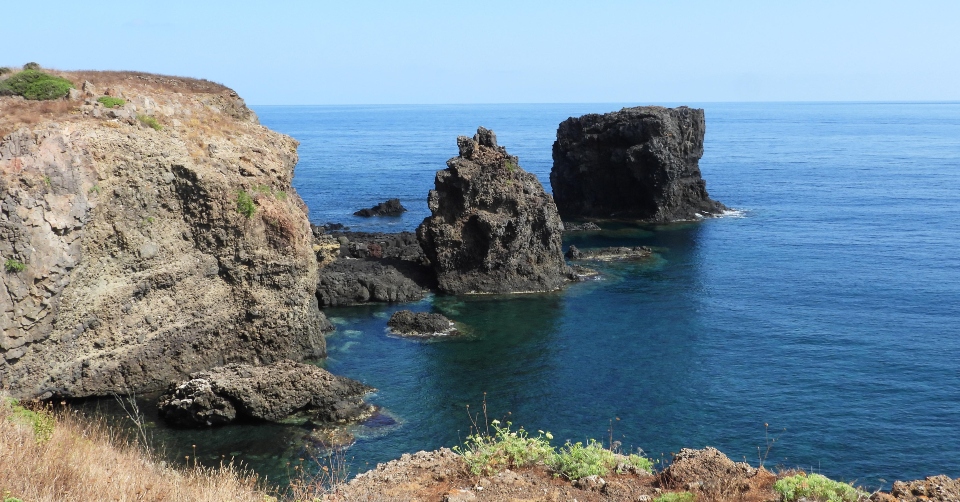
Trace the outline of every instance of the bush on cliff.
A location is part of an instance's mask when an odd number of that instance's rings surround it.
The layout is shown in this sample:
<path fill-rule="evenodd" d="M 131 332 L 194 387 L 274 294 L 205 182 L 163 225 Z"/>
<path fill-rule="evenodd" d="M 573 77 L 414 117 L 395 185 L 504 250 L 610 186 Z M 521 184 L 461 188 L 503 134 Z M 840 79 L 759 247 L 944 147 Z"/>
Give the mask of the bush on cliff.
<path fill-rule="evenodd" d="M 26 265 L 22 262 L 12 258 L 6 260 L 4 264 L 4 269 L 8 272 L 12 273 L 21 272 L 26 269 Z"/>
<path fill-rule="evenodd" d="M 548 464 L 556 473 L 570 480 L 580 479 L 591 475 L 604 476 L 614 471 L 622 472 L 631 469 L 641 470 L 649 472 L 652 467 L 652 461 L 641 456 L 635 455 L 624 456 L 604 447 L 601 443 L 591 439 L 585 446 L 582 442 L 573 443 L 567 442 L 565 446 L 551 458 Z"/>
<path fill-rule="evenodd" d="M 784 502 L 793 502 L 801 500 L 807 500 L 821 502 L 855 502 L 866 499 L 867 494 L 853 487 L 852 485 L 832 480 L 820 474 L 807 474 L 802 472 L 795 475 L 785 477 L 775 482 L 774 490 L 782 495 Z"/>
<path fill-rule="evenodd" d="M 65 97 L 73 85 L 70 81 L 60 77 L 56 77 L 37 70 L 30 69 L 19 72 L 0 83 L 0 95 L 18 95 L 30 100 L 51 100 Z"/>
<path fill-rule="evenodd" d="M 103 96 L 97 99 L 97 101 L 107 108 L 114 108 L 122 106 L 126 103 L 124 99 L 108 96 Z"/>
<path fill-rule="evenodd" d="M 519 468 L 547 462 L 554 454 L 554 450 L 549 441 L 552 437 L 551 433 L 541 431 L 537 437 L 531 437 L 522 427 L 515 431 L 511 431 L 511 421 L 501 428 L 499 420 L 493 420 L 491 424 L 494 430 L 493 434 L 475 434 L 468 437 L 463 447 L 454 447 L 454 451 L 461 455 L 473 475 L 490 475 L 508 468 Z"/>
<path fill-rule="evenodd" d="M 248 192 L 241 190 L 238 194 L 236 202 L 237 211 L 247 218 L 251 218 L 256 211 L 256 206 L 251 196 Z"/>

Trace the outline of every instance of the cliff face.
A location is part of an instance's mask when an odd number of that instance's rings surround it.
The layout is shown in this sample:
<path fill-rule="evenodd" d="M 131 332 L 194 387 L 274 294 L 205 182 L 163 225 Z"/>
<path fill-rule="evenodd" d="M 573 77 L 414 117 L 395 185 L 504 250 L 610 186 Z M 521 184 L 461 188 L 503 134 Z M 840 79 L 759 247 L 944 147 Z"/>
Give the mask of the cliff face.
<path fill-rule="evenodd" d="M 568 270 L 563 258 L 561 237 L 563 226 L 552 198 L 545 191 L 535 176 L 519 167 L 517 157 L 510 156 L 503 147 L 498 146 L 493 132 L 481 127 L 473 138 L 461 136 L 457 139 L 460 155 L 447 161 L 448 169 L 436 172 L 435 189 L 429 192 L 428 205 L 432 213 L 417 229 L 418 240 L 436 272 L 439 289 L 451 294 L 474 293 L 505 293 L 556 290 L 564 283 Z"/>
<path fill-rule="evenodd" d="M 590 218 L 629 218 L 658 223 L 693 219 L 722 212 L 726 208 L 709 197 L 698 163 L 702 156 L 705 127 L 703 110 L 684 107 L 672 108 L 650 106 L 630 108 L 607 114 L 590 114 L 577 118 L 570 118 L 560 124 L 553 148 L 554 163 L 550 176 L 554 198 L 563 219 Z"/>
<path fill-rule="evenodd" d="M 232 90 L 207 82 L 139 74 L 65 73 L 80 88 L 63 112 L 4 136 L 0 144 L 0 261 L 9 265 L 0 274 L 0 385 L 19 397 L 83 396 L 161 388 L 187 374 L 231 362 L 266 363 L 285 358 L 319 357 L 325 354 L 323 331 L 331 328 L 316 305 L 317 265 L 304 205 L 290 185 L 297 158 L 295 140 L 259 126 L 255 116 Z M 13 110 L 30 116 L 30 107 L 45 104 L 0 97 L 0 115 Z M 127 100 L 121 108 L 107 109 L 95 101 L 103 92 Z"/>

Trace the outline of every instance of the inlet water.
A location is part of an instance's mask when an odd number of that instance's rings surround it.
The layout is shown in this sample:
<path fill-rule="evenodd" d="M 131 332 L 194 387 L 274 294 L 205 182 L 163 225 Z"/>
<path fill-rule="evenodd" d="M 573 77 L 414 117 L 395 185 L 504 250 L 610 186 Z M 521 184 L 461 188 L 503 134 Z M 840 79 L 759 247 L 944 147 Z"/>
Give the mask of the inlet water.
<path fill-rule="evenodd" d="M 941 473 L 960 475 L 960 103 L 933 103 L 707 104 L 705 154 L 700 164 L 711 196 L 738 211 L 729 217 L 669 226 L 608 225 L 603 231 L 571 236 L 564 243 L 580 246 L 649 245 L 657 251 L 650 262 L 597 265 L 604 277 L 554 294 L 431 298 L 412 305 L 366 306 L 326 310 L 338 330 L 328 338 L 330 356 L 320 365 L 378 388 L 370 400 L 389 414 L 382 426 L 359 428 L 357 441 L 345 454 L 357 471 L 409 452 L 458 444 L 469 432 L 471 421 L 486 395 L 489 417 L 553 433 L 556 443 L 597 439 L 613 438 L 658 460 L 684 447 L 715 446 L 736 460 L 812 469 L 833 477 L 874 486 Z M 294 185 L 309 207 L 313 223 L 342 222 L 356 230 L 412 231 L 427 214 L 426 195 L 435 174 L 456 151 L 456 135 L 471 135 L 479 124 L 495 130 L 501 144 L 548 188 L 552 145 L 558 123 L 570 116 L 615 110 L 624 105 L 563 105 L 254 107 L 263 124 L 301 141 Z M 199 432 L 169 431 L 160 424 L 156 433 L 179 456 L 199 442 L 203 459 L 232 455 L 274 478 L 282 478 L 286 463 L 303 455 L 301 429 L 281 425 L 246 426 Z M 469 328 L 469 340 L 426 343 L 389 337 L 384 331 L 387 317 L 400 308 L 440 312 Z M 358 219 L 351 212 L 397 196 L 410 211 L 398 218 Z M 767 430 L 778 439 L 767 455 Z"/>

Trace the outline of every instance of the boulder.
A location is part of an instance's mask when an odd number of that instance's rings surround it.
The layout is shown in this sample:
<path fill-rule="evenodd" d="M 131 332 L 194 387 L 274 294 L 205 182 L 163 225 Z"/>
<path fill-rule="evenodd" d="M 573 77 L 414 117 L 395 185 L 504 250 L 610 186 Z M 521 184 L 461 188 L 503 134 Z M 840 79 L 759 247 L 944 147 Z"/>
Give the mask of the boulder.
<path fill-rule="evenodd" d="M 623 247 L 609 247 L 579 250 L 575 245 L 571 245 L 565 255 L 570 260 L 616 261 L 643 259 L 652 256 L 652 250 L 645 246 Z"/>
<path fill-rule="evenodd" d="M 705 123 L 703 110 L 685 107 L 669 108 L 648 106 L 629 108 L 606 114 L 590 114 L 577 118 L 570 118 L 559 125 L 553 149 L 553 166 L 550 177 L 556 203 L 562 218 L 626 218 L 658 223 L 697 219 L 704 216 L 719 214 L 727 208 L 709 197 L 698 164 L 703 152 Z"/>
<path fill-rule="evenodd" d="M 310 421 L 320 424 L 335 424 L 362 420 L 373 412 L 374 408 L 363 401 L 362 396 L 374 389 L 354 380 L 334 375 L 316 366 L 284 360 L 265 366 L 255 366 L 244 364 L 232 364 L 192 374 L 189 380 L 172 385 L 158 401 L 161 416 L 172 425 L 183 427 L 205 427 L 226 424 L 238 419 L 266 421 Z"/>
<path fill-rule="evenodd" d="M 453 321 L 440 314 L 420 312 L 415 313 L 409 310 L 401 310 L 393 314 L 387 324 L 391 332 L 398 335 L 423 338 L 449 336 L 458 334 Z"/>
<path fill-rule="evenodd" d="M 369 208 L 359 210 L 353 213 L 356 216 L 366 217 L 381 216 L 398 216 L 407 211 L 407 209 L 402 206 L 398 198 L 393 198 Z"/>
<path fill-rule="evenodd" d="M 435 189 L 429 192 L 428 206 L 432 214 L 423 221 L 417 230 L 417 237 L 437 276 L 440 291 L 453 294 L 474 293 L 506 293 L 556 290 L 563 285 L 567 271 L 561 248 L 563 226 L 552 198 L 546 193 L 536 177 L 520 168 L 517 157 L 509 155 L 503 147 L 498 146 L 494 132 L 481 127 L 473 138 L 458 136 L 459 155 L 447 161 L 448 169 L 436 172 Z"/>

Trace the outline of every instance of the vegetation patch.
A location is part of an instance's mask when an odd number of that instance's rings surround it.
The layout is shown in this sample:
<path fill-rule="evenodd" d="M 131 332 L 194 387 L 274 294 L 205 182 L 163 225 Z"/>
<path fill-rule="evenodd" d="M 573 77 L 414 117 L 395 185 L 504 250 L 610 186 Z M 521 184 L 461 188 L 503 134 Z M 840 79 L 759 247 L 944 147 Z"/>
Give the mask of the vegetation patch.
<path fill-rule="evenodd" d="M 141 114 L 136 117 L 141 123 L 158 131 L 162 130 L 163 128 L 155 118 L 151 116 Z"/>
<path fill-rule="evenodd" d="M 4 75 L 5 74 L 10 73 L 13 71 L 8 67 L 0 67 L 0 75 Z"/>
<path fill-rule="evenodd" d="M 22 66 L 23 70 L 40 70 L 41 68 L 40 64 L 35 62 L 29 62 Z"/>
<path fill-rule="evenodd" d="M 0 95 L 18 95 L 30 100 L 51 100 L 65 97 L 73 85 L 70 81 L 63 78 L 50 75 L 35 69 L 26 69 L 0 82 Z"/>
<path fill-rule="evenodd" d="M 242 190 L 238 192 L 236 203 L 237 211 L 249 219 L 256 213 L 256 207 L 254 201 L 250 194 Z"/>
<path fill-rule="evenodd" d="M 802 499 L 820 502 L 855 502 L 866 499 L 867 494 L 846 483 L 832 480 L 820 474 L 812 474 L 800 473 L 792 476 L 788 476 L 776 481 L 773 489 L 780 494 L 785 502 L 794 502 Z"/>
<path fill-rule="evenodd" d="M 641 470 L 649 472 L 653 465 L 651 460 L 639 455 L 631 455 L 627 456 L 619 454 L 610 449 L 606 448 L 600 443 L 592 439 L 585 445 L 581 442 L 573 443 L 569 442 L 552 457 L 549 466 L 554 470 L 556 474 L 574 480 L 593 475 L 603 476 L 615 471 L 620 472 L 632 469 Z"/>
<path fill-rule="evenodd" d="M 494 430 L 493 434 L 475 434 L 468 437 L 463 447 L 454 447 L 454 451 L 462 456 L 471 473 L 475 475 L 489 475 L 507 468 L 516 468 L 545 463 L 554 455 L 554 450 L 549 441 L 553 436 L 548 432 L 538 431 L 539 435 L 533 438 L 521 427 L 515 431 L 511 430 L 512 423 L 508 422 L 501 428 L 499 420 L 494 420 L 490 423 Z"/>
<path fill-rule="evenodd" d="M 40 444 L 46 443 L 52 437 L 55 425 L 55 420 L 49 409 L 44 409 L 32 410 L 21 405 L 15 400 L 11 400 L 10 403 L 13 419 L 32 427 L 36 441 Z"/>
<path fill-rule="evenodd" d="M 669 492 L 661 495 L 654 499 L 653 502 L 695 502 L 696 497 L 693 493 L 687 492 Z"/>
<path fill-rule="evenodd" d="M 22 272 L 26 267 L 25 263 L 15 259 L 11 258 L 6 260 L 4 264 L 4 268 L 6 272 L 11 273 Z"/>
<path fill-rule="evenodd" d="M 123 99 L 110 96 L 102 96 L 96 100 L 107 108 L 117 108 L 122 106 L 127 102 Z"/>

